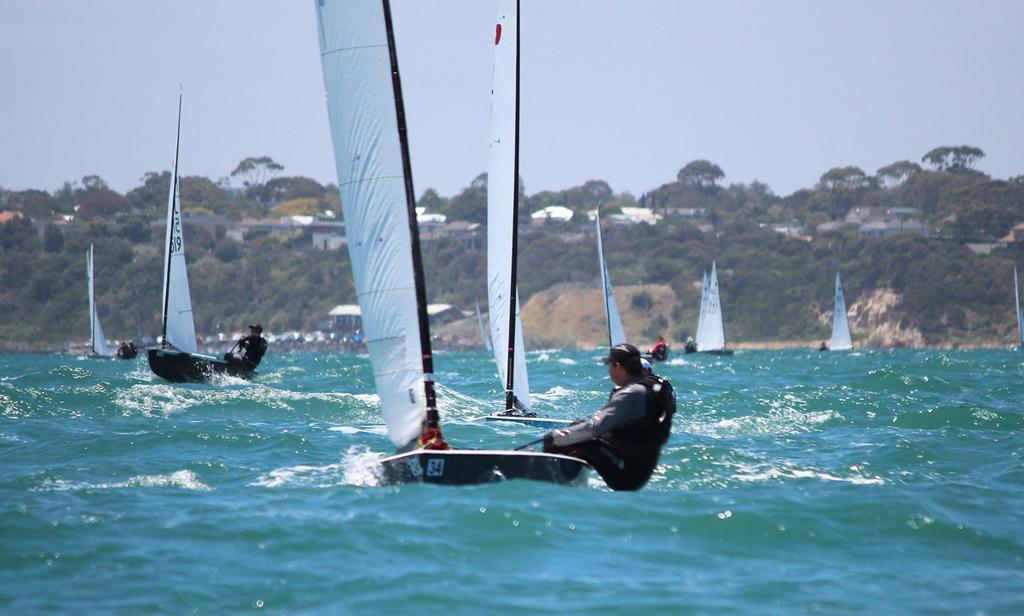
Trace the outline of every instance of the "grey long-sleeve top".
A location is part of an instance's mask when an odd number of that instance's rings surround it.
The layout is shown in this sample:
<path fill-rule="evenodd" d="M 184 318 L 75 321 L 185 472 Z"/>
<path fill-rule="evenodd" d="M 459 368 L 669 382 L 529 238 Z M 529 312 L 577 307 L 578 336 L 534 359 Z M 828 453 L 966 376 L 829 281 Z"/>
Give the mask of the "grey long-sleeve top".
<path fill-rule="evenodd" d="M 646 410 L 646 388 L 638 382 L 643 378 L 638 376 L 629 383 L 613 391 L 607 403 L 604 407 L 587 419 L 562 429 L 552 430 L 553 444 L 557 446 L 566 446 L 594 439 L 626 423 L 644 417 Z"/>

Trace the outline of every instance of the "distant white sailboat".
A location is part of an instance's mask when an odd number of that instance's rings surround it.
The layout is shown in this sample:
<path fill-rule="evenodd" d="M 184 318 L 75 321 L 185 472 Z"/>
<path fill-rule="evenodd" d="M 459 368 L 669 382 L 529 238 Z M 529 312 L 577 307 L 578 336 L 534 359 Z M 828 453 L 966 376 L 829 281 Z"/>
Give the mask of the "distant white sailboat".
<path fill-rule="evenodd" d="M 446 484 L 473 484 L 525 478 L 566 484 L 585 481 L 588 467 L 584 461 L 569 456 L 525 451 L 450 449 L 443 439 L 435 395 L 433 363 L 424 278 L 403 99 L 389 0 L 315 0 L 321 58 L 333 145 L 356 293 L 363 317 L 363 327 L 388 436 L 400 452 L 380 461 L 381 480 L 386 483 L 424 482 Z M 499 18 L 499 30 L 516 39 L 511 11 L 505 10 Z M 509 288 L 514 292 L 514 275 Z"/>
<path fill-rule="evenodd" d="M 729 355 L 734 352 L 725 348 L 726 342 L 716 265 L 713 261 L 711 272 L 707 279 L 706 291 L 702 293 L 702 311 L 698 327 L 698 336 L 696 340 L 697 351 L 721 355 Z"/>
<path fill-rule="evenodd" d="M 106 342 L 95 301 L 94 284 L 94 268 L 93 259 L 94 249 L 92 243 L 87 253 L 87 273 L 90 320 L 90 346 L 93 354 L 105 357 L 114 355 L 108 348 Z"/>
<path fill-rule="evenodd" d="M 487 211 L 487 259 L 488 305 L 492 348 L 499 376 L 505 389 L 504 411 L 485 416 L 486 420 L 509 420 L 545 428 L 562 426 L 571 423 L 567 420 L 539 418 L 532 411 L 517 284 L 517 263 L 519 192 L 517 182 L 519 175 L 519 53 L 518 2 L 501 1 L 496 31 L 491 106 L 491 127 L 489 155 Z"/>
<path fill-rule="evenodd" d="M 1017 268 L 1015 265 L 1014 272 L 1015 298 L 1016 302 L 1016 312 L 1018 327 L 1019 346 L 1024 347 L 1024 318 L 1022 318 Z"/>
<path fill-rule="evenodd" d="M 832 332 L 830 350 L 835 351 L 842 351 L 852 349 L 852 340 L 845 301 L 839 274 L 837 271 L 835 282 L 835 297 Z"/>
<path fill-rule="evenodd" d="M 182 98 L 179 94 L 179 103 L 175 153 L 169 186 L 165 241 L 165 253 L 163 285 L 161 346 L 147 349 L 147 357 L 151 370 L 159 376 L 174 382 L 205 381 L 214 373 L 222 373 L 247 378 L 253 375 L 254 371 L 241 365 L 198 353 L 188 277 L 182 226 L 178 167 L 179 159 Z"/>
<path fill-rule="evenodd" d="M 601 272 L 606 320 L 608 329 L 609 349 L 627 341 L 614 295 L 604 256 L 602 234 L 599 209 L 598 207 L 596 217 L 597 246 Z"/>

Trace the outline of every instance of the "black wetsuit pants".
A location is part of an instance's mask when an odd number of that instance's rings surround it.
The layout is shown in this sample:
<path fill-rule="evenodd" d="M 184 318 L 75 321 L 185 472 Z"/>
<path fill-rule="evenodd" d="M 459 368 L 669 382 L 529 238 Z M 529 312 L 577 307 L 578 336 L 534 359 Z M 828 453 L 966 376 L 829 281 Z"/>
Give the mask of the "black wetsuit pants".
<path fill-rule="evenodd" d="M 644 486 L 652 474 L 658 462 L 660 447 L 627 447 L 597 439 L 562 447 L 557 446 L 545 447 L 544 452 L 562 454 L 582 459 L 591 465 L 611 489 L 633 491 L 638 490 Z"/>

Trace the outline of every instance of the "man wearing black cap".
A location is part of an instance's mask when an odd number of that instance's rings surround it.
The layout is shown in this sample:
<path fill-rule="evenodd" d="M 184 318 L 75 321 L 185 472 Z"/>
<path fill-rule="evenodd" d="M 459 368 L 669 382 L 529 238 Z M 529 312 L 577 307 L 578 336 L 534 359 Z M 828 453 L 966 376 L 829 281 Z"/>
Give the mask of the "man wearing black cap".
<path fill-rule="evenodd" d="M 267 349 L 267 341 L 261 336 L 262 330 L 261 324 L 258 323 L 249 325 L 250 334 L 240 339 L 236 345 L 239 350 L 239 354 L 225 353 L 225 360 L 237 363 L 242 365 L 249 370 L 254 370 L 261 361 Z"/>
<path fill-rule="evenodd" d="M 604 361 L 608 366 L 608 374 L 616 387 L 604 407 L 589 418 L 550 432 L 544 438 L 544 452 L 561 453 L 585 460 L 599 473 L 609 487 L 615 490 L 637 490 L 647 482 L 657 464 L 661 448 L 667 440 L 671 426 L 671 416 L 675 410 L 674 398 L 666 380 L 643 375 L 640 352 L 631 344 L 621 344 L 612 348 Z"/>

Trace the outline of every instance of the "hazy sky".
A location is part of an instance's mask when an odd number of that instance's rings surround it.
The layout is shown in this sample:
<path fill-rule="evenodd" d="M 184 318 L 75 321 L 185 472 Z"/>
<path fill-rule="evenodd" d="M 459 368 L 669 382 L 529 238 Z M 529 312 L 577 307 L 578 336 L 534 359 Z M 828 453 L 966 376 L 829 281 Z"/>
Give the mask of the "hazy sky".
<path fill-rule="evenodd" d="M 728 0 L 522 0 L 522 174 L 528 191 L 566 188 L 597 177 L 637 195 L 670 180 L 687 161 L 704 157 L 722 166 L 729 181 L 763 180 L 780 195 L 813 184 L 829 167 L 852 164 L 871 172 L 896 159 L 918 160 L 931 146 L 967 143 L 986 150 L 980 168 L 998 178 L 1024 174 L 1024 2 L 1017 0 L 732 1 Z M 0 0 L 0 187 L 56 189 L 64 181 L 95 173 L 122 192 L 137 185 L 143 173 L 170 168 L 179 81 L 184 87 L 181 172 L 185 175 L 227 176 L 241 158 L 267 154 L 285 166 L 285 173 L 336 182 L 326 116 L 312 0 L 182 0 L 171 2 L 132 0 Z M 400 62 L 409 117 L 415 187 L 453 195 L 486 167 L 495 2 L 488 0 L 392 0 Z"/>

